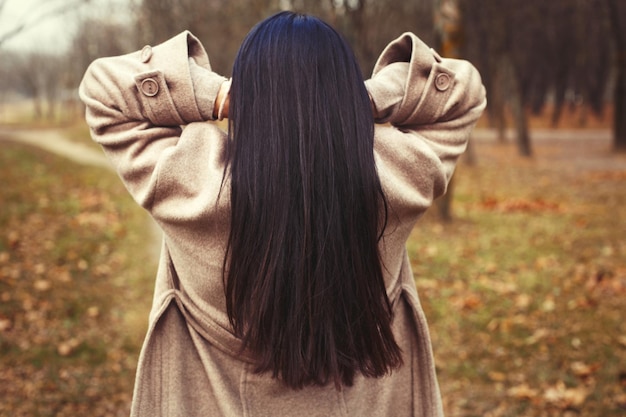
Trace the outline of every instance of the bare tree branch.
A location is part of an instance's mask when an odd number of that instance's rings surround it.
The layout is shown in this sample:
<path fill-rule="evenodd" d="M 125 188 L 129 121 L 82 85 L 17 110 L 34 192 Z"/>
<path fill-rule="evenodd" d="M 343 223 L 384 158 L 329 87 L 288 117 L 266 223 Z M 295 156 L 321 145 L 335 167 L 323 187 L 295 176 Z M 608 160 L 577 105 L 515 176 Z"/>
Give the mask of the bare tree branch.
<path fill-rule="evenodd" d="M 9 0 L 0 0 L 0 16 L 2 13 L 2 11 L 8 1 Z"/>
<path fill-rule="evenodd" d="M 5 32 L 0 34 L 0 47 L 7 41 L 20 33 L 38 25 L 45 21 L 63 14 L 71 10 L 90 2 L 92 0 L 77 0 L 69 2 L 63 1 L 51 9 L 37 14 L 29 14 L 29 16 Z M 0 0 L 0 15 L 5 6 L 8 0 Z"/>

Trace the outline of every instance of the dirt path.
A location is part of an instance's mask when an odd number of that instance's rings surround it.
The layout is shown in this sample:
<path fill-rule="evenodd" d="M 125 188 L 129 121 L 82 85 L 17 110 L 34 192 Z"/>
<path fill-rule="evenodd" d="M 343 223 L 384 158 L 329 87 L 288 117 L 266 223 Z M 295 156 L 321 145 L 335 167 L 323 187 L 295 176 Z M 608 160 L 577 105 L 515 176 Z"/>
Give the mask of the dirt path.
<path fill-rule="evenodd" d="M 611 140 L 612 134 L 610 130 L 606 129 L 532 129 L 530 133 L 531 141 L 540 140 L 538 141 L 549 140 L 574 140 L 589 139 L 590 137 L 602 140 Z M 473 131 L 473 136 L 481 140 L 497 140 L 497 133 L 496 129 L 478 128 Z M 515 135 L 514 129 L 508 129 L 506 132 L 506 139 L 513 142 Z"/>
<path fill-rule="evenodd" d="M 535 155 L 527 161 L 536 169 L 552 168 L 561 171 L 589 172 L 608 171 L 624 171 L 626 161 L 626 153 L 614 153 L 613 146 L 612 131 L 605 129 L 533 129 L 531 133 L 531 144 Z M 483 144 L 498 145 L 497 131 L 488 129 L 476 129 L 472 135 L 472 140 Z M 512 159 L 518 157 L 514 131 L 510 130 L 506 134 L 506 141 L 502 144 L 516 149 L 510 149 L 508 158 Z M 479 162 L 484 155 L 474 154 Z M 499 154 L 498 159 L 504 157 Z"/>
<path fill-rule="evenodd" d="M 61 132 L 53 129 L 16 129 L 0 127 L 0 140 L 10 140 L 38 147 L 50 152 L 66 158 L 72 161 L 80 164 L 113 169 L 102 152 L 80 143 L 73 142 L 65 138 Z"/>

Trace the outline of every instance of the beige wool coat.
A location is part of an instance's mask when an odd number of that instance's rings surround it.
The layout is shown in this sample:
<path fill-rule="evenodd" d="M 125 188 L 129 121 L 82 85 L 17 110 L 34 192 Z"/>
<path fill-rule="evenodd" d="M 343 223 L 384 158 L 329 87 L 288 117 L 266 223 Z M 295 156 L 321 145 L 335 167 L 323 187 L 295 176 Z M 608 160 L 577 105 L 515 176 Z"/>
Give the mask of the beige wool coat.
<path fill-rule="evenodd" d="M 92 135 L 102 147 L 135 200 L 146 209 L 162 228 L 164 236 L 148 331 L 139 359 L 131 415 L 135 417 L 255 416 L 439 416 L 443 414 L 427 324 L 418 296 L 405 245 L 414 224 L 436 197 L 444 193 L 458 157 L 464 152 L 470 131 L 486 105 L 485 92 L 478 72 L 469 62 L 442 58 L 410 32 L 389 44 L 377 62 L 372 78 L 366 82 L 376 112 L 375 155 L 378 172 L 390 206 L 389 223 L 380 247 L 387 291 L 394 310 L 393 331 L 403 353 L 404 365 L 389 375 L 378 379 L 357 376 L 354 385 L 337 390 L 334 385 L 291 390 L 269 375 L 253 373 L 254 357 L 239 353 L 239 341 L 232 333 L 226 313 L 221 271 L 230 222 L 228 177 L 221 192 L 227 135 L 211 122 L 216 93 L 225 78 L 212 72 L 205 49 L 193 35 L 186 31 L 160 45 L 123 56 L 96 60 L 88 69 L 79 89 Z"/>

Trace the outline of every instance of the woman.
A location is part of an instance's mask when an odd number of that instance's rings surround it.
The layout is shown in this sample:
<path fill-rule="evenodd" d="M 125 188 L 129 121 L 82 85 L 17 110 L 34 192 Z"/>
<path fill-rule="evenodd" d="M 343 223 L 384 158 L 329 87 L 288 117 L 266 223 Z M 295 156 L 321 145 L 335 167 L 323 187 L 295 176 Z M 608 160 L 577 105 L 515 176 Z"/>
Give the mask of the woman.
<path fill-rule="evenodd" d="M 257 25 L 244 40 L 234 64 L 232 83 L 212 72 L 203 46 L 187 31 L 163 43 L 126 56 L 98 60 L 90 66 L 80 87 L 93 137 L 104 148 L 133 197 L 154 217 L 165 233 L 148 333 L 139 360 L 132 410 L 132 416 L 428 416 L 443 415 L 428 333 L 404 245 L 416 220 L 445 189 L 472 128 L 485 106 L 484 90 L 477 71 L 466 61 L 442 59 L 412 34 L 404 34 L 388 46 L 378 60 L 372 78 L 364 83 L 350 48 L 332 28 L 315 18 L 283 11 Z M 206 120 L 229 117 L 228 135 Z"/>

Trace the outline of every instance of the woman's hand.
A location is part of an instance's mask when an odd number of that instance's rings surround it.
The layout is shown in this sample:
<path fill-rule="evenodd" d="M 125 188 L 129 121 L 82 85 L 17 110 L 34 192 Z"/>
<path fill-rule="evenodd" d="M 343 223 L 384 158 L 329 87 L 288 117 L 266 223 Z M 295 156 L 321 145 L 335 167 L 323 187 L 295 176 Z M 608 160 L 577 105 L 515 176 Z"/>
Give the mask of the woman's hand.
<path fill-rule="evenodd" d="M 215 100 L 213 111 L 213 115 L 214 119 L 221 120 L 228 117 L 229 103 L 229 94 L 231 81 L 230 79 L 223 82 L 221 85 Z"/>

